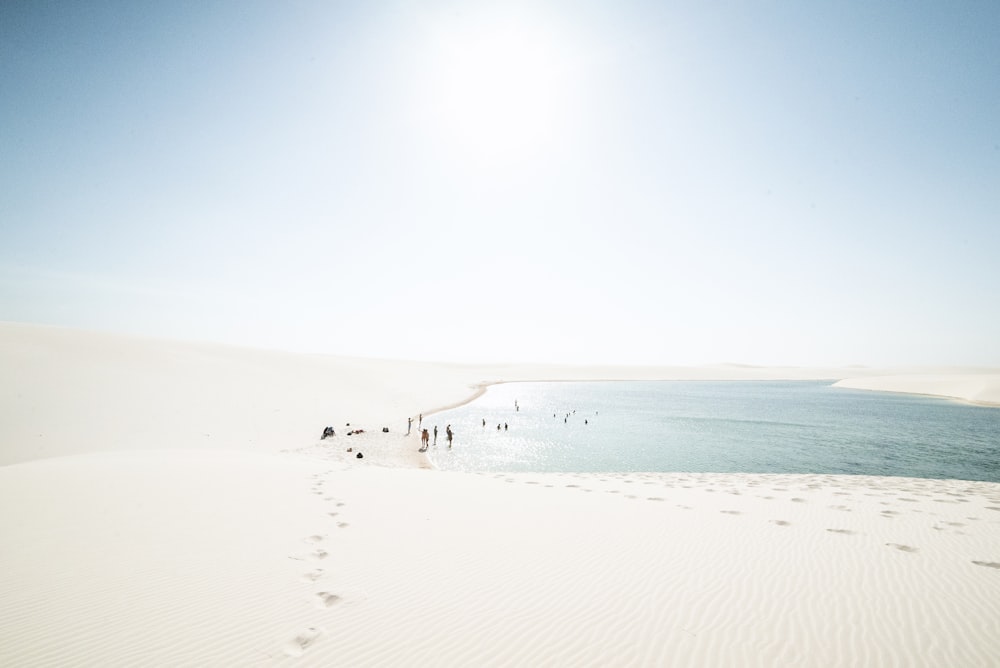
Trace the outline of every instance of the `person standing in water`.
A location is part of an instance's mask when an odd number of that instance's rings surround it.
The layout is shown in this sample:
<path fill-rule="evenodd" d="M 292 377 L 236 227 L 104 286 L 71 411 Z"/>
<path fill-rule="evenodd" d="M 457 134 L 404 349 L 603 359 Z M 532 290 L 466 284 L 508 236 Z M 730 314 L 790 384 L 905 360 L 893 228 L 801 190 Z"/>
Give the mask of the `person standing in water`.
<path fill-rule="evenodd" d="M 448 443 L 448 448 L 452 448 L 453 434 L 450 424 L 446 428 L 446 435 Z"/>

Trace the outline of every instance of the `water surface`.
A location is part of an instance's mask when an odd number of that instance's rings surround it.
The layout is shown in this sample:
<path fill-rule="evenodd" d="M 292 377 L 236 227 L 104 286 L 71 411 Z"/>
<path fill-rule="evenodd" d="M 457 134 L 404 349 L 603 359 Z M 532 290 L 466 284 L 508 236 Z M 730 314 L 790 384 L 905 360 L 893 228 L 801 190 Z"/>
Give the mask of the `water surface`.
<path fill-rule="evenodd" d="M 856 474 L 1000 481 L 1000 409 L 970 405 L 945 399 L 835 388 L 827 381 L 632 381 L 628 382 L 524 382 L 491 386 L 483 396 L 464 406 L 426 417 L 424 426 L 439 425 L 439 441 L 430 454 L 436 466 L 444 470 L 595 472 L 651 471 Z M 456 434 L 453 448 L 449 450 L 443 433 L 449 423 Z"/>

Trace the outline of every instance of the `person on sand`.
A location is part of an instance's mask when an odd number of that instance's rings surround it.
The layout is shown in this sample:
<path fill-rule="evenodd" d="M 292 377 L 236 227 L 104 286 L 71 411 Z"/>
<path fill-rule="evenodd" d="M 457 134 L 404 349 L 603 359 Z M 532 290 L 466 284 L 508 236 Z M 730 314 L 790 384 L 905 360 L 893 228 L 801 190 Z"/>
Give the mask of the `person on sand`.
<path fill-rule="evenodd" d="M 453 440 L 453 433 L 450 424 L 446 428 L 446 435 L 448 443 L 448 447 L 451 448 Z"/>
<path fill-rule="evenodd" d="M 422 412 L 420 415 L 419 413 L 418 428 L 422 428 L 422 417 L 423 419 Z"/>
<path fill-rule="evenodd" d="M 406 436 L 410 435 L 411 431 L 412 423 L 412 417 L 408 417 L 408 426 Z"/>
<path fill-rule="evenodd" d="M 433 429 L 433 445 L 437 446 L 436 445 L 436 443 L 438 435 L 438 427 L 435 425 Z"/>
<path fill-rule="evenodd" d="M 427 449 L 429 444 L 429 433 L 427 429 L 422 429 L 421 436 L 421 441 L 422 445 L 419 451 L 424 453 Z"/>

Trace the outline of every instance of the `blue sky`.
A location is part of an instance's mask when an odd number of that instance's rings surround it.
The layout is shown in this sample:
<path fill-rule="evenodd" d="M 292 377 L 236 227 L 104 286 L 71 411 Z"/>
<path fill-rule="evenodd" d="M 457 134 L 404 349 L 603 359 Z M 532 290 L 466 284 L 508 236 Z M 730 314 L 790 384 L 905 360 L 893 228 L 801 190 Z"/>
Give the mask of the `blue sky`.
<path fill-rule="evenodd" d="M 96 3 L 6 2 L 0 10 L 0 319 L 333 354 L 466 361 L 794 364 L 1000 364 L 1000 39 L 1000 4 L 989 2 L 789 2 L 484 2 Z"/>

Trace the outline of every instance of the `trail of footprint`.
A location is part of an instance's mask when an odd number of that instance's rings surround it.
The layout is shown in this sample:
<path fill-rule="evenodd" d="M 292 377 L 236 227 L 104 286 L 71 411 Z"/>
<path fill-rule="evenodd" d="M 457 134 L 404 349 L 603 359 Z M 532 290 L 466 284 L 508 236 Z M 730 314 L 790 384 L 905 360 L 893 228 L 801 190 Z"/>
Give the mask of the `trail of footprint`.
<path fill-rule="evenodd" d="M 971 562 L 976 565 L 982 566 L 995 569 L 1000 569 L 1000 563 L 993 562 L 975 561 L 975 560 Z"/>
<path fill-rule="evenodd" d="M 316 642 L 323 633 L 321 629 L 314 627 L 308 627 L 286 643 L 283 648 L 286 655 L 293 657 L 299 657 L 303 655 L 306 649 Z"/>

